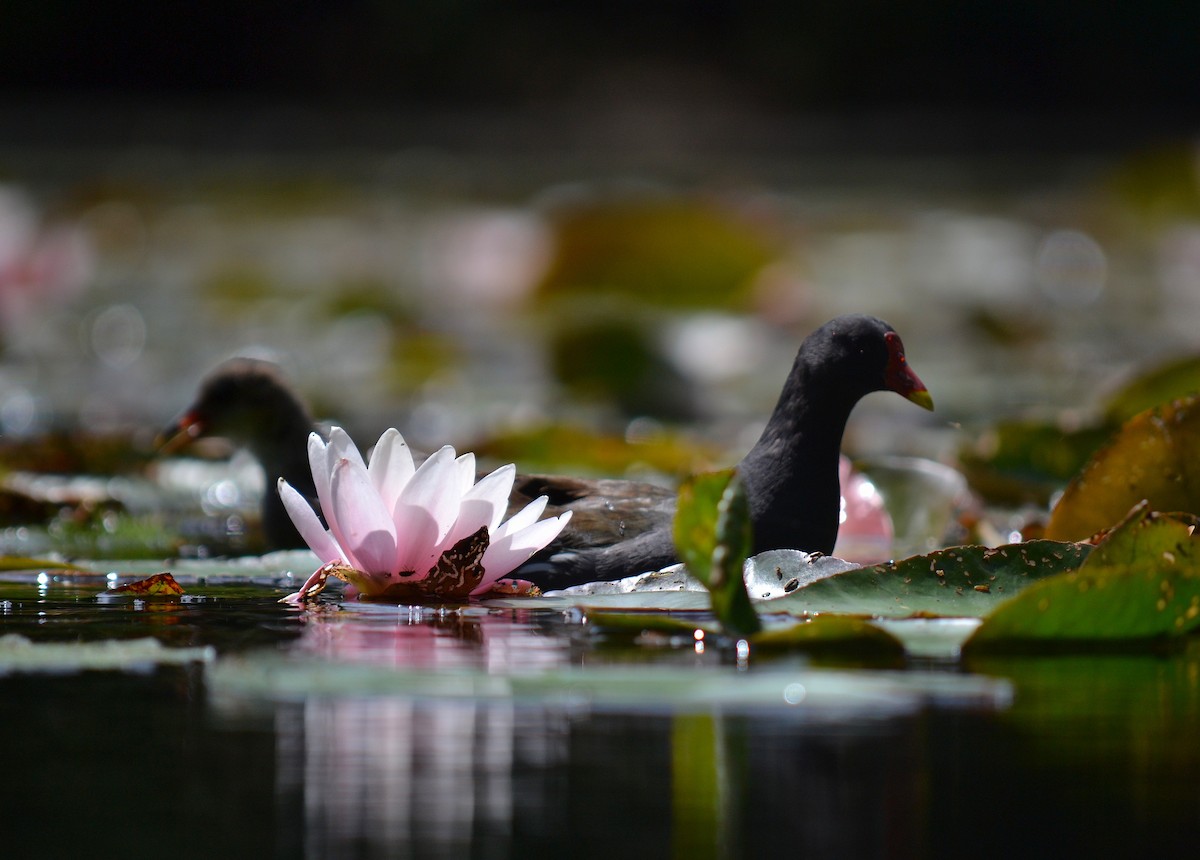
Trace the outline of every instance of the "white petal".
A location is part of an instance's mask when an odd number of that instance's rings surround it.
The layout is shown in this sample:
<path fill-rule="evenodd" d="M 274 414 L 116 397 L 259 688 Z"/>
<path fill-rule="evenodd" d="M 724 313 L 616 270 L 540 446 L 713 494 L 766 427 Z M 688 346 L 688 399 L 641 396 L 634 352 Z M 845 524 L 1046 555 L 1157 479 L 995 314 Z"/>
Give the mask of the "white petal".
<path fill-rule="evenodd" d="M 531 502 L 524 508 L 515 514 L 495 530 L 492 538 L 494 542 L 529 526 L 536 522 L 546 508 L 548 501 L 548 496 L 542 495 Z"/>
<path fill-rule="evenodd" d="M 439 547 L 443 551 L 482 527 L 487 527 L 490 533 L 495 532 L 507 508 L 508 500 L 515 477 L 515 466 L 510 464 L 495 471 L 481 480 L 467 491 L 462 500 L 455 525 Z"/>
<path fill-rule="evenodd" d="M 571 518 L 572 512 L 568 511 L 557 517 L 542 520 L 492 543 L 485 552 L 482 561 L 486 573 L 480 584 L 472 593 L 479 594 L 486 592 L 496 580 L 509 574 L 556 538 Z"/>
<path fill-rule="evenodd" d="M 458 491 L 460 496 L 464 495 L 471 489 L 475 482 L 476 472 L 475 454 L 468 452 L 459 456 L 455 461 L 458 474 Z"/>
<path fill-rule="evenodd" d="M 402 490 L 414 474 L 415 468 L 410 448 L 397 430 L 392 428 L 384 432 L 377 443 L 371 456 L 368 472 L 375 487 L 389 511 L 393 510 Z"/>
<path fill-rule="evenodd" d="M 333 522 L 333 508 L 330 493 L 330 485 L 331 471 L 328 466 L 327 451 L 327 445 L 318 433 L 314 432 L 308 436 L 308 451 L 309 461 L 319 504 L 327 522 L 332 526 Z"/>
<path fill-rule="evenodd" d="M 365 469 L 365 463 L 359 451 L 351 438 L 342 428 L 336 426 L 331 428 L 328 445 L 326 447 L 326 459 L 328 472 L 331 476 L 335 467 L 340 460 L 345 459 L 356 462 Z"/>
<path fill-rule="evenodd" d="M 300 535 L 309 547 L 324 564 L 344 557 L 341 549 L 322 524 L 307 500 L 281 477 L 278 482 L 278 491 L 285 508 Z"/>
<path fill-rule="evenodd" d="M 339 461 L 333 472 L 331 483 L 331 493 L 340 532 L 334 532 L 339 544 L 353 559 L 347 559 L 354 567 L 367 573 L 392 573 L 396 555 L 396 535 L 393 520 L 375 489 L 361 461 L 345 458 Z"/>
<path fill-rule="evenodd" d="M 458 482 L 458 466 L 455 461 L 455 452 L 451 446 L 445 446 L 419 466 L 401 494 L 397 509 L 397 534 L 400 535 L 401 524 L 399 513 L 400 507 L 415 506 L 425 509 L 432 518 L 437 527 L 435 543 L 440 543 L 450 531 L 458 514 L 462 496 Z"/>
<path fill-rule="evenodd" d="M 516 473 L 515 465 L 509 464 L 497 469 L 474 485 L 465 495 L 464 501 L 468 499 L 490 502 L 494 509 L 492 517 L 487 523 L 490 532 L 494 532 L 499 526 L 507 507 Z"/>

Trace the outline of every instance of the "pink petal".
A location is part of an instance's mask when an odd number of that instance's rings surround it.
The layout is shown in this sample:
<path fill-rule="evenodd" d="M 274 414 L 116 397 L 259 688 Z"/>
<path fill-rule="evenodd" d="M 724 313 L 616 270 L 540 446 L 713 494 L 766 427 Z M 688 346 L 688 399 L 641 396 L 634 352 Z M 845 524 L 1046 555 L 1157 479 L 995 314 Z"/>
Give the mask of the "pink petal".
<path fill-rule="evenodd" d="M 568 511 L 559 516 L 540 521 L 498 540 L 494 540 L 485 552 L 482 561 L 485 571 L 482 582 L 471 594 L 481 594 L 488 590 L 495 581 L 513 571 L 556 538 L 571 518 L 572 512 Z"/>
<path fill-rule="evenodd" d="M 396 429 L 392 428 L 384 432 L 377 443 L 371 456 L 368 472 L 385 505 L 389 510 L 393 509 L 403 489 L 411 478 L 415 470 L 411 451 L 401 435 Z"/>
<path fill-rule="evenodd" d="M 396 558 L 393 570 L 413 573 L 412 581 L 424 579 L 439 555 L 438 525 L 427 509 L 418 505 L 407 505 L 402 502 L 397 507 L 394 516 L 396 527 Z"/>
<path fill-rule="evenodd" d="M 402 506 L 414 506 L 422 508 L 430 515 L 437 527 L 434 545 L 443 541 L 453 525 L 459 511 L 462 495 L 459 489 L 457 467 L 454 449 L 450 446 L 445 446 L 419 466 L 401 494 L 397 510 Z M 401 524 L 397 514 L 397 533 L 399 536 Z"/>
<path fill-rule="evenodd" d="M 282 502 L 298 532 L 312 550 L 324 564 L 344 557 L 342 550 L 322 524 L 307 500 L 281 477 L 278 482 L 278 491 Z"/>
<path fill-rule="evenodd" d="M 351 459 L 341 459 L 333 470 L 331 492 L 341 535 L 335 532 L 338 542 L 351 558 L 347 560 L 355 567 L 367 573 L 391 573 L 396 556 L 396 540 L 395 525 L 361 462 Z"/>
<path fill-rule="evenodd" d="M 365 462 L 350 436 L 341 427 L 333 426 L 330 431 L 328 444 L 326 448 L 326 461 L 327 471 L 331 477 L 338 462 L 344 459 L 354 462 L 365 469 Z"/>

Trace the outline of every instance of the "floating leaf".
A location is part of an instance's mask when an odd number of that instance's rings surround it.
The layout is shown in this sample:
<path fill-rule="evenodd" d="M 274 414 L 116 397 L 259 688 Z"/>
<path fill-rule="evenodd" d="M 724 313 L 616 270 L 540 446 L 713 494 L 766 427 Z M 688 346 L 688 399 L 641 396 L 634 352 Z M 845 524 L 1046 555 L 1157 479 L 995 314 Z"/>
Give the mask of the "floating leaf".
<path fill-rule="evenodd" d="M 0 556 L 0 571 L 39 571 L 50 570 L 83 571 L 83 568 L 71 563 L 61 561 L 17 556 Z"/>
<path fill-rule="evenodd" d="M 1092 455 L 1112 434 L 1112 426 L 1074 428 L 1063 426 L 1061 422 L 1030 419 L 1002 422 L 990 428 L 958 453 L 963 470 L 973 488 L 989 500 L 1007 504 L 1032 503 L 1044 506 L 1060 487 L 1078 473 Z"/>
<path fill-rule="evenodd" d="M 1141 374 L 1128 382 L 1110 397 L 1105 409 L 1105 420 L 1111 426 L 1119 426 L 1141 412 L 1171 401 L 1200 391 L 1200 356 L 1190 355 L 1172 361 Z"/>
<path fill-rule="evenodd" d="M 257 652 L 218 661 L 206 673 L 206 685 L 221 706 L 235 705 L 238 701 L 295 700 L 297 696 L 403 696 L 425 700 L 485 702 L 530 702 L 542 705 L 564 704 L 577 711 L 583 702 L 597 708 L 670 707 L 677 713 L 799 706 L 809 716 L 826 715 L 841 722 L 854 714 L 873 717 L 914 713 L 934 701 L 940 707 L 1003 708 L 1011 702 L 1011 686 L 1007 681 L 953 673 L 863 673 L 789 667 L 749 672 L 731 671 L 729 666 L 597 665 L 583 669 L 569 666 L 535 672 L 498 673 L 494 668 L 452 667 L 433 670 L 349 662 L 291 658 L 268 648 Z"/>
<path fill-rule="evenodd" d="M 173 597 L 185 594 L 184 590 L 169 572 L 162 572 L 141 580 L 104 591 L 101 596 L 126 596 L 139 598 L 148 597 Z"/>
<path fill-rule="evenodd" d="M 854 654 L 860 656 L 890 657 L 901 658 L 906 650 L 898 639 L 882 629 L 859 618 L 827 615 L 813 618 L 805 622 L 779 627 L 773 627 L 751 637 L 750 641 L 753 649 L 761 648 L 834 652 L 840 655 Z"/>
<path fill-rule="evenodd" d="M 978 546 L 955 547 L 899 561 L 843 572 L 799 588 L 769 605 L 772 611 L 808 612 L 836 612 L 866 616 L 897 617 L 922 616 L 983 617 L 999 603 L 1024 589 L 1033 581 L 1079 567 L 1091 548 L 1085 545 L 1039 540 L 993 548 Z"/>
<path fill-rule="evenodd" d="M 1200 512 L 1200 411 L 1200 397 L 1193 396 L 1140 413 L 1125 424 L 1107 446 L 1100 450 L 1069 485 L 1053 511 L 1046 532 L 1046 537 L 1061 540 L 1083 540 L 1118 523 L 1139 501 L 1147 500 L 1153 510 Z"/>
<path fill-rule="evenodd" d="M 994 611 L 966 644 L 967 648 L 1008 645 L 1029 640 L 1085 641 L 1142 640 L 1178 636 L 1200 626 L 1200 542 L 1192 518 L 1150 513 L 1142 506 L 1120 525 L 1097 547 L 1077 571 L 1042 580 Z"/>
<path fill-rule="evenodd" d="M 829 615 L 765 628 L 746 637 L 753 649 L 826 652 L 844 655 L 898 658 L 905 654 L 905 648 L 895 636 L 859 618 Z M 650 611 L 604 611 L 591 610 L 586 613 L 589 626 L 606 631 L 632 633 L 654 633 L 695 638 L 701 633 L 711 635 L 720 633 L 706 613 L 691 613 L 691 616 Z"/>
<path fill-rule="evenodd" d="M 714 613 L 730 635 L 747 635 L 761 630 L 761 624 L 747 593 L 743 576 L 744 563 L 752 547 L 753 535 L 747 498 L 735 469 L 698 476 L 684 483 L 681 488 L 673 528 L 675 544 L 690 573 L 709 588 Z"/>
<path fill-rule="evenodd" d="M 216 652 L 210 647 L 188 648 L 167 648 L 156 639 L 110 640 L 86 643 L 72 642 L 35 642 L 19 634 L 0 635 L 0 676 L 13 673 L 44 672 L 61 673 L 88 670 L 139 670 L 157 664 L 184 664 L 192 662 L 213 662 Z"/>

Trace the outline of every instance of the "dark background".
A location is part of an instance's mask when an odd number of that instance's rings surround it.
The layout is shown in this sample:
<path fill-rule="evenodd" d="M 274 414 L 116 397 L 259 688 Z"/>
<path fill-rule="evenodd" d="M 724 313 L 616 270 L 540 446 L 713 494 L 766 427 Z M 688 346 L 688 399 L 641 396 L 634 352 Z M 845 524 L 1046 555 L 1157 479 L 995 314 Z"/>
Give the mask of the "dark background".
<path fill-rule="evenodd" d="M 1026 0 L 931 0 L 915 3 L 856 0 L 821 3 L 757 3 L 732 0 L 677 0 L 571 3 L 554 0 L 345 0 L 78 3 L 74 0 L 2 0 L 0 12 L 0 100 L 15 110 L 33 105 L 91 104 L 209 106 L 287 105 L 314 110 L 486 111 L 526 115 L 563 110 L 734 111 L 762 116 L 885 116 L 934 136 L 925 123 L 930 116 L 949 118 L 950 130 L 991 116 L 1037 120 L 1050 138 L 1074 128 L 1075 143 L 1193 131 L 1200 102 L 1200 5 L 1163 0 L 1129 3 L 1079 3 Z"/>

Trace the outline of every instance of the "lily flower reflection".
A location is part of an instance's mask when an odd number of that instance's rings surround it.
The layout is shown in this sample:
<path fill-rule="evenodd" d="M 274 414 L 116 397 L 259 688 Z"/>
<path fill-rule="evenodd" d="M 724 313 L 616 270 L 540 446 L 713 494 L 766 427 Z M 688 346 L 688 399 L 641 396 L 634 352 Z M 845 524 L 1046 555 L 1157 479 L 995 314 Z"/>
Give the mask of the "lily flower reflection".
<path fill-rule="evenodd" d="M 377 443 L 367 465 L 345 430 L 334 427 L 327 444 L 315 433 L 309 437 L 308 453 L 320 508 L 329 527 L 324 526 L 307 500 L 284 480 L 279 481 L 279 494 L 300 535 L 324 564 L 287 602 L 301 602 L 317 594 L 330 574 L 344 580 L 367 597 L 406 599 L 425 597 L 458 598 L 489 592 L 504 577 L 553 540 L 570 519 L 570 512 L 540 521 L 548 497 L 540 497 L 502 523 L 515 477 L 515 466 L 507 464 L 475 483 L 475 457 L 470 452 L 457 457 L 453 448 L 447 445 L 416 467 L 407 444 L 396 429 L 386 430 Z"/>

